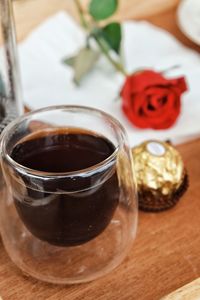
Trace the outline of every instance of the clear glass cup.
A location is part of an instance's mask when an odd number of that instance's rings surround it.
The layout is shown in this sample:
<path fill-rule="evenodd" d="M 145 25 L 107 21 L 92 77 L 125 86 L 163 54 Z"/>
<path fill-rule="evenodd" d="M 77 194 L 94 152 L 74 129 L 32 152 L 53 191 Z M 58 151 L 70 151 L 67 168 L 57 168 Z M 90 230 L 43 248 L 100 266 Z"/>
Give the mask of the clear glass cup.
<path fill-rule="evenodd" d="M 130 150 L 125 131 L 118 121 L 105 113 L 95 109 L 77 106 L 54 106 L 32 112 L 21 117 L 12 122 L 4 131 L 1 138 L 1 163 L 6 184 L 4 191 L 5 196 L 0 203 L 0 229 L 4 245 L 11 259 L 23 272 L 43 281 L 62 284 L 80 283 L 95 279 L 109 272 L 121 262 L 129 251 L 136 234 L 137 224 L 137 202 Z M 103 137 L 112 144 L 113 150 L 107 158 L 89 167 L 67 172 L 48 172 L 30 168 L 19 163 L 13 153 L 23 155 L 28 154 L 19 151 L 15 152 L 24 141 L 32 142 L 36 136 L 43 136 L 43 146 L 47 145 L 49 136 L 55 136 L 54 133 L 67 132 L 91 133 L 94 137 Z M 80 164 L 81 159 L 78 148 L 75 159 Z M 39 144 L 29 150 L 37 153 Z M 61 137 L 55 138 L 51 141 L 62 141 Z M 91 151 L 97 146 L 95 144 L 91 146 Z M 64 160 L 64 156 L 59 158 Z"/>

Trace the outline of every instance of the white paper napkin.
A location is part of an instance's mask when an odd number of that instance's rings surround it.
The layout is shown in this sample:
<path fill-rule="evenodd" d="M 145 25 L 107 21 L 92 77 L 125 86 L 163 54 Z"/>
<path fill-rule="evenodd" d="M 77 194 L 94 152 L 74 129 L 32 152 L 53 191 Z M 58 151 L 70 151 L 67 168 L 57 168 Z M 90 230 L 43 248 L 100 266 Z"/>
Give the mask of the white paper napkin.
<path fill-rule="evenodd" d="M 73 71 L 70 67 L 65 66 L 61 62 L 64 57 L 73 55 L 80 47 L 84 45 L 85 38 L 85 34 L 81 27 L 65 12 L 61 12 L 47 20 L 31 33 L 28 37 L 19 47 L 20 62 L 22 75 L 22 81 L 25 101 L 27 106 L 33 109 L 39 108 L 50 105 L 63 104 L 76 104 L 98 108 L 109 113 L 118 119 L 123 125 L 127 131 L 132 146 L 137 144 L 146 139 L 171 139 L 177 143 L 187 139 L 191 139 L 200 134 L 200 55 L 192 50 L 186 48 L 182 45 L 172 36 L 168 33 L 146 22 L 137 22 L 131 21 L 123 23 L 123 53 L 127 70 L 132 71 L 143 68 L 151 68 L 160 71 L 168 69 L 176 65 L 180 67 L 168 73 L 169 77 L 182 75 L 186 76 L 190 91 L 182 97 L 182 113 L 176 124 L 171 129 L 158 131 L 152 130 L 141 130 L 136 128 L 127 120 L 122 111 L 120 101 L 115 100 L 116 96 L 118 95 L 124 80 L 120 74 L 116 73 L 106 60 L 102 57 L 95 68 L 83 81 L 80 87 L 76 87 L 72 81 Z"/>

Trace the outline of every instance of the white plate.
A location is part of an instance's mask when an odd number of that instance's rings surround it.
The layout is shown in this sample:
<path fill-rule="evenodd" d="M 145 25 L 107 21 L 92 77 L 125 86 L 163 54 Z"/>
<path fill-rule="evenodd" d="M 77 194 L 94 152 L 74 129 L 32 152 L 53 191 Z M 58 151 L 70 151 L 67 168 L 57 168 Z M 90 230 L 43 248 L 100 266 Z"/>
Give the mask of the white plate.
<path fill-rule="evenodd" d="M 200 0 L 182 0 L 180 4 L 177 12 L 178 24 L 182 32 L 191 40 L 197 44 L 200 45 Z"/>

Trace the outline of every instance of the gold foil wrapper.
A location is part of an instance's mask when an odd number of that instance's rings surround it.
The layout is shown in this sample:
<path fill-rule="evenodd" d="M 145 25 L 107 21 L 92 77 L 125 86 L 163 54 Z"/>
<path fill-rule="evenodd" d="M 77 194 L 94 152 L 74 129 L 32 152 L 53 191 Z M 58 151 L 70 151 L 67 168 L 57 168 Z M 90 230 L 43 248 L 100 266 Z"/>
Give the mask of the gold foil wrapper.
<path fill-rule="evenodd" d="M 132 149 L 132 153 L 133 157 L 135 174 L 138 188 L 139 200 L 139 207 L 145 210 L 156 211 L 168 208 L 174 205 L 183 192 L 183 189 L 186 184 L 186 173 L 183 161 L 180 154 L 174 147 L 167 143 L 159 141 L 154 140 L 150 141 L 147 141 Z"/>

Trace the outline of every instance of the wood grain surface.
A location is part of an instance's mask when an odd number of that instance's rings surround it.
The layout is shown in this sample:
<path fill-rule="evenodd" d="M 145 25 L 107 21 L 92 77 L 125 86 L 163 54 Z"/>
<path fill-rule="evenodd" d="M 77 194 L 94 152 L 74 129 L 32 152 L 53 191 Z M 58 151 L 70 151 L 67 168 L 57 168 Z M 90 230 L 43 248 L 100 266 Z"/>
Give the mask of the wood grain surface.
<path fill-rule="evenodd" d="M 200 47 L 196 45 L 183 35 L 177 25 L 176 12 L 177 7 L 181 0 L 124 0 L 120 2 L 120 6 L 118 12 L 115 16 L 115 19 L 120 20 L 125 20 L 130 19 L 141 20 L 145 19 L 153 24 L 162 28 L 170 32 L 184 44 L 200 52 Z M 14 1 L 14 10 L 17 28 L 17 35 L 18 41 L 23 40 L 28 34 L 32 30 L 42 22 L 46 18 L 60 10 L 66 10 L 79 22 L 79 18 L 76 9 L 72 0 L 20 0 L 18 1 Z M 89 0 L 82 0 L 82 3 L 86 5 Z M 0 43 L 1 41 L 1 35 L 0 37 Z"/>
<path fill-rule="evenodd" d="M 55 300 L 59 299 L 82 300 L 158 300 L 165 295 L 193 280 L 200 276 L 200 139 L 183 145 L 178 147 L 185 161 L 188 171 L 190 179 L 190 186 L 187 192 L 175 208 L 159 214 L 151 214 L 139 212 L 139 225 L 137 238 L 126 260 L 115 270 L 103 278 L 93 282 L 85 284 L 73 286 L 57 286 L 42 283 L 30 278 L 25 277 L 12 263 L 5 252 L 2 244 L 0 242 L 0 294 L 4 300 Z M 200 49 L 184 37 L 178 29 L 175 20 L 175 1 L 171 1 L 167 11 L 152 16 L 152 13 L 146 13 L 135 15 L 130 13 L 130 1 L 124 0 L 127 4 L 127 16 L 130 17 L 144 18 L 155 24 L 164 28 L 170 31 L 184 43 L 200 52 Z M 29 19 L 27 11 L 31 12 L 26 5 L 26 1 L 22 0 L 20 5 L 21 14 L 18 14 L 18 25 L 19 39 L 23 39 L 29 31 L 45 17 L 47 11 L 51 14 L 55 11 L 56 3 L 64 2 L 64 0 L 39 0 L 40 4 L 36 11 L 31 11 L 37 16 L 35 20 Z M 32 0 L 33 7 L 37 2 Z M 160 4 L 167 1 L 160 0 Z M 48 2 L 48 9 L 44 4 Z M 70 11 L 74 14 L 72 6 Z M 139 5 L 140 1 L 136 1 Z"/>
<path fill-rule="evenodd" d="M 13 0 L 14 8 L 17 26 L 17 31 L 19 40 L 23 39 L 30 31 L 42 21 L 49 16 L 60 10 L 67 10 L 77 21 L 79 18 L 75 6 L 72 0 L 18 0 L 20 1 Z M 119 5 L 118 12 L 115 16 L 115 18 L 121 20 L 125 19 L 140 18 L 144 18 L 160 13 L 164 12 L 169 9 L 173 9 L 179 2 L 181 0 L 121 0 Z M 80 0 L 85 8 L 89 0 Z"/>

